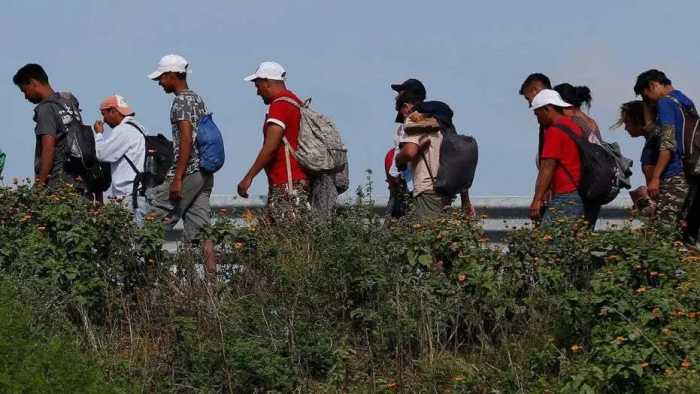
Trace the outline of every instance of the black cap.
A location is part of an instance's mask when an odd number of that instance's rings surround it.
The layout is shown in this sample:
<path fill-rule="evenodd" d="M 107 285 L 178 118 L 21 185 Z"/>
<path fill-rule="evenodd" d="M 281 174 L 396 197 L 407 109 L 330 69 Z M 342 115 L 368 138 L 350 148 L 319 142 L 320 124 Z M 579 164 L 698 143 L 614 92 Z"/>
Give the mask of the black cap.
<path fill-rule="evenodd" d="M 419 97 L 421 101 L 426 99 L 426 90 L 423 84 L 419 80 L 415 79 L 409 79 L 400 84 L 392 84 L 391 87 L 394 91 L 399 92 L 409 92 Z"/>

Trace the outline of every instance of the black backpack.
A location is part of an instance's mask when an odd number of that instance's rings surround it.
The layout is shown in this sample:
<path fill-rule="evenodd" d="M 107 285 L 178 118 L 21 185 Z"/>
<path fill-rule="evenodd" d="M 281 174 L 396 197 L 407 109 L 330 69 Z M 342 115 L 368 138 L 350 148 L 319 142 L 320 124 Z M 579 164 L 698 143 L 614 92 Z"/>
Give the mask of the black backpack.
<path fill-rule="evenodd" d="M 434 181 L 434 191 L 442 196 L 452 197 L 469 189 L 472 185 L 478 161 L 478 145 L 476 139 L 471 136 L 467 136 L 458 134 L 453 130 L 441 130 L 443 138 L 440 148 L 440 164 L 437 175 Z"/>
<path fill-rule="evenodd" d="M 60 93 L 57 97 L 52 96 L 48 101 L 53 103 L 62 107 L 72 114 L 72 119 L 67 125 L 59 119 L 60 124 L 64 125 L 66 136 L 67 153 L 71 161 L 77 164 L 79 175 L 84 179 L 88 192 L 103 192 L 107 190 L 111 184 L 111 171 L 109 163 L 100 162 L 97 158 L 93 131 L 91 127 L 83 123 L 77 103 L 72 100 L 66 93 Z"/>
<path fill-rule="evenodd" d="M 145 190 L 159 185 L 163 183 L 170 168 L 174 160 L 174 153 L 173 144 L 168 138 L 161 134 L 155 135 L 146 135 L 139 125 L 134 122 L 128 121 L 126 123 L 138 130 L 145 137 L 145 147 L 146 151 L 145 160 L 148 161 L 153 160 L 152 166 L 145 162 L 145 166 L 144 171 L 139 171 L 131 159 L 125 155 L 123 156 L 137 175 L 134 180 L 132 196 L 133 198 L 133 207 L 137 209 L 137 195 L 145 193 Z"/>
<path fill-rule="evenodd" d="M 571 129 L 563 125 L 559 124 L 554 126 L 562 131 L 572 139 L 577 145 L 580 157 L 581 167 L 581 175 L 579 184 L 577 185 L 578 193 L 584 201 L 596 204 L 603 205 L 608 203 L 615 199 L 619 192 L 621 187 L 620 179 L 623 175 L 615 157 L 605 146 L 589 142 L 585 137 L 576 135 Z M 567 169 L 562 166 L 564 170 L 573 182 L 573 177 Z"/>

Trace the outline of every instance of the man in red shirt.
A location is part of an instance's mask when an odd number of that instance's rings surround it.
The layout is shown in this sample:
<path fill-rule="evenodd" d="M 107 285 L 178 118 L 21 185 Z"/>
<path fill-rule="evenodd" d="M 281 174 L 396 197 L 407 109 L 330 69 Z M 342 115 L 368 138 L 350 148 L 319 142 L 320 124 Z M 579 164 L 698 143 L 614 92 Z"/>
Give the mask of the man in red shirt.
<path fill-rule="evenodd" d="M 532 108 L 540 124 L 544 129 L 542 153 L 539 162 L 539 170 L 535 188 L 535 194 L 530 207 L 530 219 L 535 220 L 542 220 L 543 225 L 550 224 L 554 215 L 564 216 L 573 218 L 582 217 L 584 213 L 583 202 L 577 190 L 581 175 L 581 164 L 577 144 L 561 129 L 567 129 L 578 136 L 583 135 L 580 127 L 571 119 L 563 115 L 563 109 L 572 106 L 562 99 L 558 92 L 548 89 L 543 89 L 532 99 Z M 551 190 L 552 197 L 544 211 L 546 193 Z"/>
<path fill-rule="evenodd" d="M 269 190 L 266 210 L 270 218 L 277 223 L 298 219 L 299 215 L 308 210 L 308 177 L 303 167 L 297 162 L 294 153 L 298 148 L 298 139 L 301 117 L 300 106 L 304 104 L 295 94 L 285 87 L 286 73 L 282 66 L 274 62 L 262 62 L 256 72 L 244 79 L 254 83 L 258 94 L 266 105 L 269 105 L 263 127 L 264 142 L 259 154 L 247 173 L 238 185 L 238 194 L 247 199 L 249 189 L 255 176 L 264 169 L 268 178 Z"/>

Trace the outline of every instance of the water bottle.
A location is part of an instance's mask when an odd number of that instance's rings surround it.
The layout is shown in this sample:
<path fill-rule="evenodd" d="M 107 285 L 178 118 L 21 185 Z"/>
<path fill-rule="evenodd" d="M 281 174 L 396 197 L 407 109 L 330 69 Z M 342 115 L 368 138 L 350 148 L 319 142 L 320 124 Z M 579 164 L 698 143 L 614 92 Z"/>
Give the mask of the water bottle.
<path fill-rule="evenodd" d="M 153 188 L 151 187 L 157 186 L 157 174 L 156 151 L 153 149 L 149 149 L 146 153 L 145 161 L 144 166 L 144 178 L 143 183 L 146 189 Z"/>

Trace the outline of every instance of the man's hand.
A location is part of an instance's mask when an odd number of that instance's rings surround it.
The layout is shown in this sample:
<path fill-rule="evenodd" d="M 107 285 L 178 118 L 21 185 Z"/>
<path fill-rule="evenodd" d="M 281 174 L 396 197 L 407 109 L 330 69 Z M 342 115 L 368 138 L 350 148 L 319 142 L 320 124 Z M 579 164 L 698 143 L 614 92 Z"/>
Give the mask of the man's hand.
<path fill-rule="evenodd" d="M 251 178 L 246 176 L 242 179 L 238 185 L 237 189 L 238 195 L 244 198 L 248 198 L 248 190 L 250 187 L 252 183 L 252 179 Z"/>
<path fill-rule="evenodd" d="M 175 177 L 171 183 L 169 192 L 169 196 L 170 200 L 175 202 L 180 201 L 182 197 L 181 193 L 182 189 L 182 180 L 176 177 Z"/>
<path fill-rule="evenodd" d="M 542 200 L 536 200 L 533 200 L 530 206 L 529 212 L 529 216 L 531 220 L 536 221 L 541 219 L 541 212 L 543 204 Z"/>
<path fill-rule="evenodd" d="M 647 185 L 647 192 L 650 198 L 655 199 L 658 197 L 659 193 L 660 183 L 660 179 L 656 177 L 652 177 L 649 181 Z"/>
<path fill-rule="evenodd" d="M 97 120 L 94 125 L 93 130 L 94 128 L 95 133 L 100 134 L 104 132 L 104 125 L 103 121 L 99 120 Z"/>

